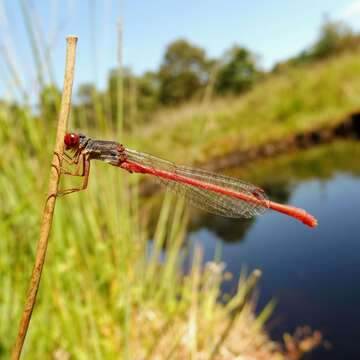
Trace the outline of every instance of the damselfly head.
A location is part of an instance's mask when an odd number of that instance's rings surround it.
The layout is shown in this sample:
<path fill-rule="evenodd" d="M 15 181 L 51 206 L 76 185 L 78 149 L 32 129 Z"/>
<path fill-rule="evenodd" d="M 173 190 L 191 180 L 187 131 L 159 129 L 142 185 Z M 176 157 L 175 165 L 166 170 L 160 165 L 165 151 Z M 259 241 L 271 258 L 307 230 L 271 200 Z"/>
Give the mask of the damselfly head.
<path fill-rule="evenodd" d="M 76 149 L 85 147 L 86 144 L 88 139 L 85 134 L 67 133 L 66 133 L 64 137 L 64 142 L 66 150 L 70 150 L 71 149 L 76 150 Z"/>
<path fill-rule="evenodd" d="M 73 149 L 75 149 L 79 147 L 80 141 L 79 135 L 75 133 L 66 133 L 64 137 L 64 141 L 66 150 Z"/>

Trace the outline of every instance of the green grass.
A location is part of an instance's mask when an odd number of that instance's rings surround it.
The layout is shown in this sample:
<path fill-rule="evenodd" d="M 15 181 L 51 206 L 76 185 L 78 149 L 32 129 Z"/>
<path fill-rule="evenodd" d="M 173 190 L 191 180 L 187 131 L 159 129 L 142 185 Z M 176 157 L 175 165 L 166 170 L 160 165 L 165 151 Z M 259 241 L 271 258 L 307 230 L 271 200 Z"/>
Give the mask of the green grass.
<path fill-rule="evenodd" d="M 237 149 L 248 149 L 272 141 L 276 141 L 297 133 L 337 123 L 350 112 L 360 108 L 360 52 L 342 55 L 316 64 L 290 69 L 286 73 L 269 75 L 266 80 L 259 84 L 251 91 L 242 97 L 223 99 L 215 99 L 207 104 L 187 104 L 178 109 L 164 110 L 155 115 L 153 122 L 136 134 L 137 138 L 142 149 L 183 163 L 193 162 L 204 163 L 214 156 L 223 155 Z"/>
<path fill-rule="evenodd" d="M 146 226 L 146 205 L 138 199 L 136 178 L 104 164 L 97 163 L 93 165 L 88 191 L 58 199 L 56 206 L 48 252 L 37 302 L 24 348 L 24 358 L 43 358 L 106 359 L 168 359 L 199 358 L 200 354 L 206 359 L 219 358 L 214 351 L 222 352 L 231 348 L 233 352 L 245 355 L 263 354 L 268 359 L 285 357 L 276 344 L 270 341 L 262 327 L 273 307 L 272 303 L 256 319 L 250 298 L 257 276 L 242 277 L 237 293 L 225 306 L 217 301 L 221 297 L 220 286 L 226 275 L 221 264 L 213 263 L 202 266 L 201 250 L 197 251 L 190 272 L 184 276 L 182 269 L 185 254 L 184 241 L 188 218 L 182 202 L 175 202 L 169 195 L 165 198 L 155 232 L 149 233 Z M 50 170 L 55 124 L 32 117 L 28 110 L 16 111 L 2 105 L 0 113 L 0 189 L 0 285 L 0 358 L 8 358 L 16 334 L 32 268 L 38 236 L 40 215 L 45 198 L 46 183 Z M 67 187 L 74 179 L 65 179 Z"/>
<path fill-rule="evenodd" d="M 360 163 L 353 160 L 360 157 L 360 144 L 358 141 L 338 140 L 328 144 L 311 148 L 298 152 L 284 154 L 275 158 L 261 160 L 248 164 L 244 167 L 229 169 L 228 173 L 233 176 L 245 179 L 250 182 L 258 184 L 264 187 L 267 186 L 266 180 L 267 178 L 269 187 L 277 183 L 286 184 L 285 187 L 293 185 L 297 182 L 315 179 L 329 180 L 336 172 L 344 172 L 356 176 L 360 175 Z"/>

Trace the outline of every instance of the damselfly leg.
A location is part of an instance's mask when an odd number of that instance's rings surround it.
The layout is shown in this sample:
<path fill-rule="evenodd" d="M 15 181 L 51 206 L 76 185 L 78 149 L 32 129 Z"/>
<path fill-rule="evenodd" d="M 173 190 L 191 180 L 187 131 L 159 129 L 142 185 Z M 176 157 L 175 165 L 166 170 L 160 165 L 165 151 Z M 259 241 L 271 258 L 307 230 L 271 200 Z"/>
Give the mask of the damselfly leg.
<path fill-rule="evenodd" d="M 70 188 L 66 189 L 58 190 L 56 196 L 63 196 L 72 193 L 81 191 L 86 189 L 88 184 L 89 175 L 90 169 L 90 164 L 89 155 L 80 153 L 72 157 L 65 153 L 64 152 L 62 159 L 70 165 L 76 165 L 75 170 L 71 171 L 61 166 L 55 166 L 58 172 L 58 173 L 66 175 L 79 177 L 83 177 L 83 181 L 81 186 L 76 188 Z M 55 154 L 59 160 L 61 156 L 56 152 Z"/>

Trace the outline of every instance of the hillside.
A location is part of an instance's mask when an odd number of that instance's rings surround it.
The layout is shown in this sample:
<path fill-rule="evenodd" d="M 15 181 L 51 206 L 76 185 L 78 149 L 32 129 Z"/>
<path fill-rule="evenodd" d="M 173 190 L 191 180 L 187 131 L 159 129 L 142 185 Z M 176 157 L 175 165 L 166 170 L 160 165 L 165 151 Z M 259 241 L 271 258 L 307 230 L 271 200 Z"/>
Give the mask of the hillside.
<path fill-rule="evenodd" d="M 270 75 L 244 96 L 222 99 L 216 99 L 200 104 L 189 104 L 157 113 L 151 124 L 138 130 L 133 138 L 137 148 L 180 162 L 207 162 L 212 158 L 225 155 L 237 150 L 250 149 L 269 142 L 278 141 L 292 135 L 340 123 L 350 113 L 360 109 L 360 52 L 346 54 L 315 64 L 292 68 L 283 73 Z"/>

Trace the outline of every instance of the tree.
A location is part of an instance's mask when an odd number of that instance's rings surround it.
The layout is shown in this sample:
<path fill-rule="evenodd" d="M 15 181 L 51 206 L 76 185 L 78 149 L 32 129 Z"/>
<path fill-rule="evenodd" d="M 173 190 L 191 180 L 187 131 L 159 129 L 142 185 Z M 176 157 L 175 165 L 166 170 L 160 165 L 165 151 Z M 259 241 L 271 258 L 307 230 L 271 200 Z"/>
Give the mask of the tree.
<path fill-rule="evenodd" d="M 158 87 L 159 89 L 157 74 L 152 72 L 147 72 L 141 76 L 137 76 L 133 74 L 130 68 L 124 68 L 122 71 L 122 79 L 120 85 L 118 81 L 119 75 L 117 68 L 109 73 L 108 86 L 106 92 L 111 109 L 112 116 L 115 120 L 118 109 L 118 86 L 122 86 L 122 94 L 124 121 L 125 126 L 130 126 L 135 117 L 137 121 L 142 121 L 157 108 L 158 102 Z"/>
<path fill-rule="evenodd" d="M 191 98 L 197 94 L 203 89 L 207 82 L 209 77 L 210 63 L 207 58 L 204 50 L 187 42 L 186 40 L 181 39 L 172 43 L 167 47 L 162 64 L 158 73 L 159 83 L 159 101 L 164 105 L 178 103 Z"/>
<path fill-rule="evenodd" d="M 248 50 L 242 47 L 234 46 L 233 48 L 226 52 L 222 60 L 220 63 L 215 84 L 216 91 L 221 94 L 230 93 L 241 93 L 249 89 L 258 78 L 260 74 L 260 70 L 258 69 L 254 55 Z"/>
<path fill-rule="evenodd" d="M 96 106 L 98 99 L 99 94 L 94 84 L 89 83 L 85 83 L 80 85 L 77 91 L 76 98 L 77 105 L 74 108 L 74 121 L 77 127 L 84 121 L 90 126 L 96 126 L 98 120 L 96 114 Z"/>
<path fill-rule="evenodd" d="M 95 85 L 89 83 L 85 83 L 80 85 L 77 91 L 77 98 L 80 103 L 84 105 L 91 105 L 92 102 L 93 104 L 94 98 L 94 94 L 98 93 L 97 92 Z"/>
<path fill-rule="evenodd" d="M 282 71 L 290 67 L 311 63 L 315 61 L 321 60 L 334 55 L 339 54 L 345 51 L 353 51 L 359 48 L 360 44 L 360 36 L 352 31 L 347 25 L 339 21 L 330 21 L 326 16 L 325 18 L 319 34 L 318 38 L 314 44 L 308 48 L 300 52 L 300 54 L 285 61 L 277 63 L 274 67 L 273 72 Z"/>
<path fill-rule="evenodd" d="M 346 50 L 352 50 L 354 46 L 359 45 L 359 37 L 355 35 L 351 29 L 343 23 L 338 21 L 330 21 L 326 17 L 324 23 L 321 29 L 319 38 L 311 50 L 310 54 L 313 58 L 318 59 L 324 58 L 336 53 Z"/>
<path fill-rule="evenodd" d="M 138 110 L 143 113 L 148 113 L 153 111 L 157 108 L 159 100 L 159 88 L 160 86 L 158 77 L 156 73 L 152 72 L 146 72 L 145 74 L 137 78 L 136 85 L 136 95 Z"/>

